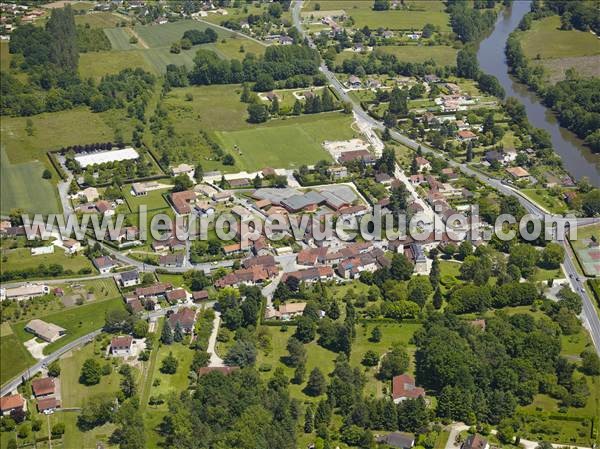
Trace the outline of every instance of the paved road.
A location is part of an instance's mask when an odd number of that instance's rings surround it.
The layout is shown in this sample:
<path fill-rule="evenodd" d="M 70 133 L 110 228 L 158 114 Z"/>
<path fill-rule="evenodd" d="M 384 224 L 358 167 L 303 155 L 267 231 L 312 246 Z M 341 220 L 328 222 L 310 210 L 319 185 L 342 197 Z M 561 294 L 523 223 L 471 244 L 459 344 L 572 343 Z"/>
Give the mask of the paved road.
<path fill-rule="evenodd" d="M 417 142 L 394 130 L 390 130 L 391 138 L 414 150 L 420 147 L 423 153 L 429 153 L 445 159 L 450 166 L 458 169 L 468 176 L 473 176 L 506 195 L 516 197 L 529 213 L 539 218 L 545 216 L 545 211 L 538 205 L 527 198 L 517 190 L 498 179 L 490 177 L 472 169 L 461 163 L 448 159 L 447 156 L 422 143 Z M 574 283 L 578 293 L 581 297 L 583 302 L 582 318 L 590 332 L 596 350 L 600 355 L 600 320 L 592 302 L 583 285 L 584 280 L 580 280 L 576 268 L 576 262 L 568 247 L 568 242 L 562 241 L 563 246 L 567 249 L 564 264 L 568 275 Z M 373 129 L 384 130 L 383 124 L 372 117 L 357 103 L 352 100 L 334 74 L 323 62 L 320 69 L 343 101 L 351 103 L 355 114 L 362 120 L 370 124 Z M 292 9 L 292 19 L 294 24 L 307 40 L 312 48 L 316 48 L 311 38 L 302 27 L 300 16 L 303 1 L 295 0 Z M 579 225 L 600 222 L 596 219 L 584 218 L 577 221 Z"/>

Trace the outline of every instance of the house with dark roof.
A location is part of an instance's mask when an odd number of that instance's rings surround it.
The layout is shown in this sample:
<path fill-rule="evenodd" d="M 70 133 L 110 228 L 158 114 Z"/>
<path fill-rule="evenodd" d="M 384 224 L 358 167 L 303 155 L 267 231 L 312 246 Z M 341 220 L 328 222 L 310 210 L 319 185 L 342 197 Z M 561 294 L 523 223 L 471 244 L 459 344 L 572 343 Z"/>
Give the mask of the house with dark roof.
<path fill-rule="evenodd" d="M 184 333 L 188 334 L 192 332 L 194 325 L 196 314 L 196 310 L 184 306 L 167 318 L 170 326 L 173 331 L 176 327 L 178 323 Z"/>
<path fill-rule="evenodd" d="M 206 300 L 210 297 L 207 290 L 201 290 L 199 291 L 193 291 L 192 294 L 192 298 L 194 302 L 203 301 L 201 300 Z"/>
<path fill-rule="evenodd" d="M 136 288 L 135 293 L 136 296 L 141 299 L 148 298 L 155 298 L 161 296 L 165 297 L 165 294 L 173 288 L 172 284 L 168 283 L 156 283 L 146 287 L 140 287 Z"/>
<path fill-rule="evenodd" d="M 353 150 L 347 151 L 342 153 L 338 158 L 338 162 L 342 164 L 351 162 L 356 161 L 360 161 L 368 165 L 372 165 L 376 162 L 376 158 L 369 151 L 365 150 Z"/>
<path fill-rule="evenodd" d="M 282 282 L 286 282 L 289 278 L 293 277 L 299 280 L 298 281 L 310 283 L 334 278 L 334 272 L 332 267 L 328 266 L 324 266 L 320 267 L 317 267 L 294 271 L 285 273 L 282 278 Z"/>
<path fill-rule="evenodd" d="M 409 449 L 414 446 L 415 438 L 414 434 L 407 433 L 403 432 L 393 432 L 386 435 L 382 436 L 376 438 L 376 442 L 380 444 L 384 444 L 391 447 L 395 448 L 404 449 Z"/>
<path fill-rule="evenodd" d="M 182 267 L 185 263 L 185 254 L 166 254 L 168 255 L 163 255 L 159 257 L 159 265 L 166 267 Z"/>
<path fill-rule="evenodd" d="M 122 287 L 129 287 L 137 285 L 141 282 L 139 274 L 137 270 L 132 270 L 120 273 L 119 277 L 119 281 Z"/>

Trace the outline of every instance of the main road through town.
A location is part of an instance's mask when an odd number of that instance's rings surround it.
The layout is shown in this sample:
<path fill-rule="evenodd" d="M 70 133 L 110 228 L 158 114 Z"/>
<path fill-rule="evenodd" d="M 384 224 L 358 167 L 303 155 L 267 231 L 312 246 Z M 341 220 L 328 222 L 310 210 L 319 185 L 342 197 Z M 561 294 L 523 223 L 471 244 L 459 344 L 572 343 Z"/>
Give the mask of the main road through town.
<path fill-rule="evenodd" d="M 465 175 L 473 176 L 506 195 L 516 197 L 529 213 L 535 217 L 540 218 L 548 215 L 541 207 L 524 196 L 517 190 L 497 179 L 488 176 L 472 169 L 461 163 L 448 159 L 447 156 L 394 130 L 390 130 L 391 138 L 414 150 L 420 147 L 423 153 L 429 153 L 444 158 L 450 166 L 461 170 Z M 596 350 L 600 355 L 600 320 L 593 304 L 585 288 L 585 278 L 581 278 L 576 268 L 577 263 L 567 241 L 563 239 L 562 244 L 565 248 L 565 254 L 564 269 L 575 291 L 581 296 L 583 304 L 582 316 L 583 320 L 590 332 Z M 353 110 L 358 118 L 368 124 L 374 129 L 381 130 L 385 129 L 383 123 L 373 118 L 356 102 L 350 97 L 342 84 L 323 62 L 320 67 L 320 71 L 325 75 L 331 85 L 336 91 L 342 101 L 352 104 Z M 303 0 L 296 0 L 292 7 L 292 17 L 294 25 L 312 48 L 316 47 L 311 37 L 304 29 L 301 22 L 301 12 Z M 598 219 L 578 219 L 577 225 L 600 223 Z"/>

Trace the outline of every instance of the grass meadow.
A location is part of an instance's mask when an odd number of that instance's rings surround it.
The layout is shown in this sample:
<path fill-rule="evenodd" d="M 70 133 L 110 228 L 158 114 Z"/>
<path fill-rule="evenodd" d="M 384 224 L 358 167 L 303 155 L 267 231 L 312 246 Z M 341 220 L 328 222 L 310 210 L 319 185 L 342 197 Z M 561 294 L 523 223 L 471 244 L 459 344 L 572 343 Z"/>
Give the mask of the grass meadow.
<path fill-rule="evenodd" d="M 444 10 L 446 5 L 441 1 L 408 0 L 404 2 L 407 9 L 382 11 L 376 11 L 372 10 L 373 2 L 362 0 L 312 0 L 305 3 L 305 11 L 313 11 L 315 3 L 320 3 L 320 11 L 343 10 L 354 19 L 356 28 L 370 27 L 371 29 L 386 28 L 397 30 L 421 30 L 425 24 L 430 23 L 440 28 L 441 31 L 450 31 L 448 14 Z"/>
<path fill-rule="evenodd" d="M 456 57 L 458 50 L 452 47 L 443 45 L 435 46 L 404 45 L 402 46 L 379 46 L 375 51 L 393 55 L 397 57 L 400 62 L 421 63 L 432 59 L 440 66 L 452 66 L 456 65 Z M 343 51 L 336 56 L 336 63 L 341 64 L 344 60 L 353 58 L 357 53 L 349 51 Z"/>

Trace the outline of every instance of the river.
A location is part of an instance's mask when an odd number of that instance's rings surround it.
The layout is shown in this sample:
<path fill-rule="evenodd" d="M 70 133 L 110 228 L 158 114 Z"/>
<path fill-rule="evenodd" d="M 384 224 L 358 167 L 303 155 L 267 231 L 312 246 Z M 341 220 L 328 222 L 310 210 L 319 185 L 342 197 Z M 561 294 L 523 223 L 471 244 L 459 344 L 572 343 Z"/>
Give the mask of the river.
<path fill-rule="evenodd" d="M 600 154 L 593 154 L 575 134 L 564 128 L 560 127 L 554 113 L 542 104 L 540 98 L 523 84 L 519 83 L 509 75 L 509 68 L 506 62 L 504 51 L 506 42 L 510 33 L 516 29 L 523 16 L 530 10 L 530 1 L 515 0 L 512 6 L 501 12 L 492 32 L 480 45 L 477 56 L 481 70 L 497 77 L 500 83 L 506 91 L 506 95 L 518 98 L 524 105 L 530 122 L 533 126 L 547 130 L 550 134 L 555 151 L 561 156 L 565 168 L 578 180 L 585 176 L 596 186 L 600 186 Z"/>

